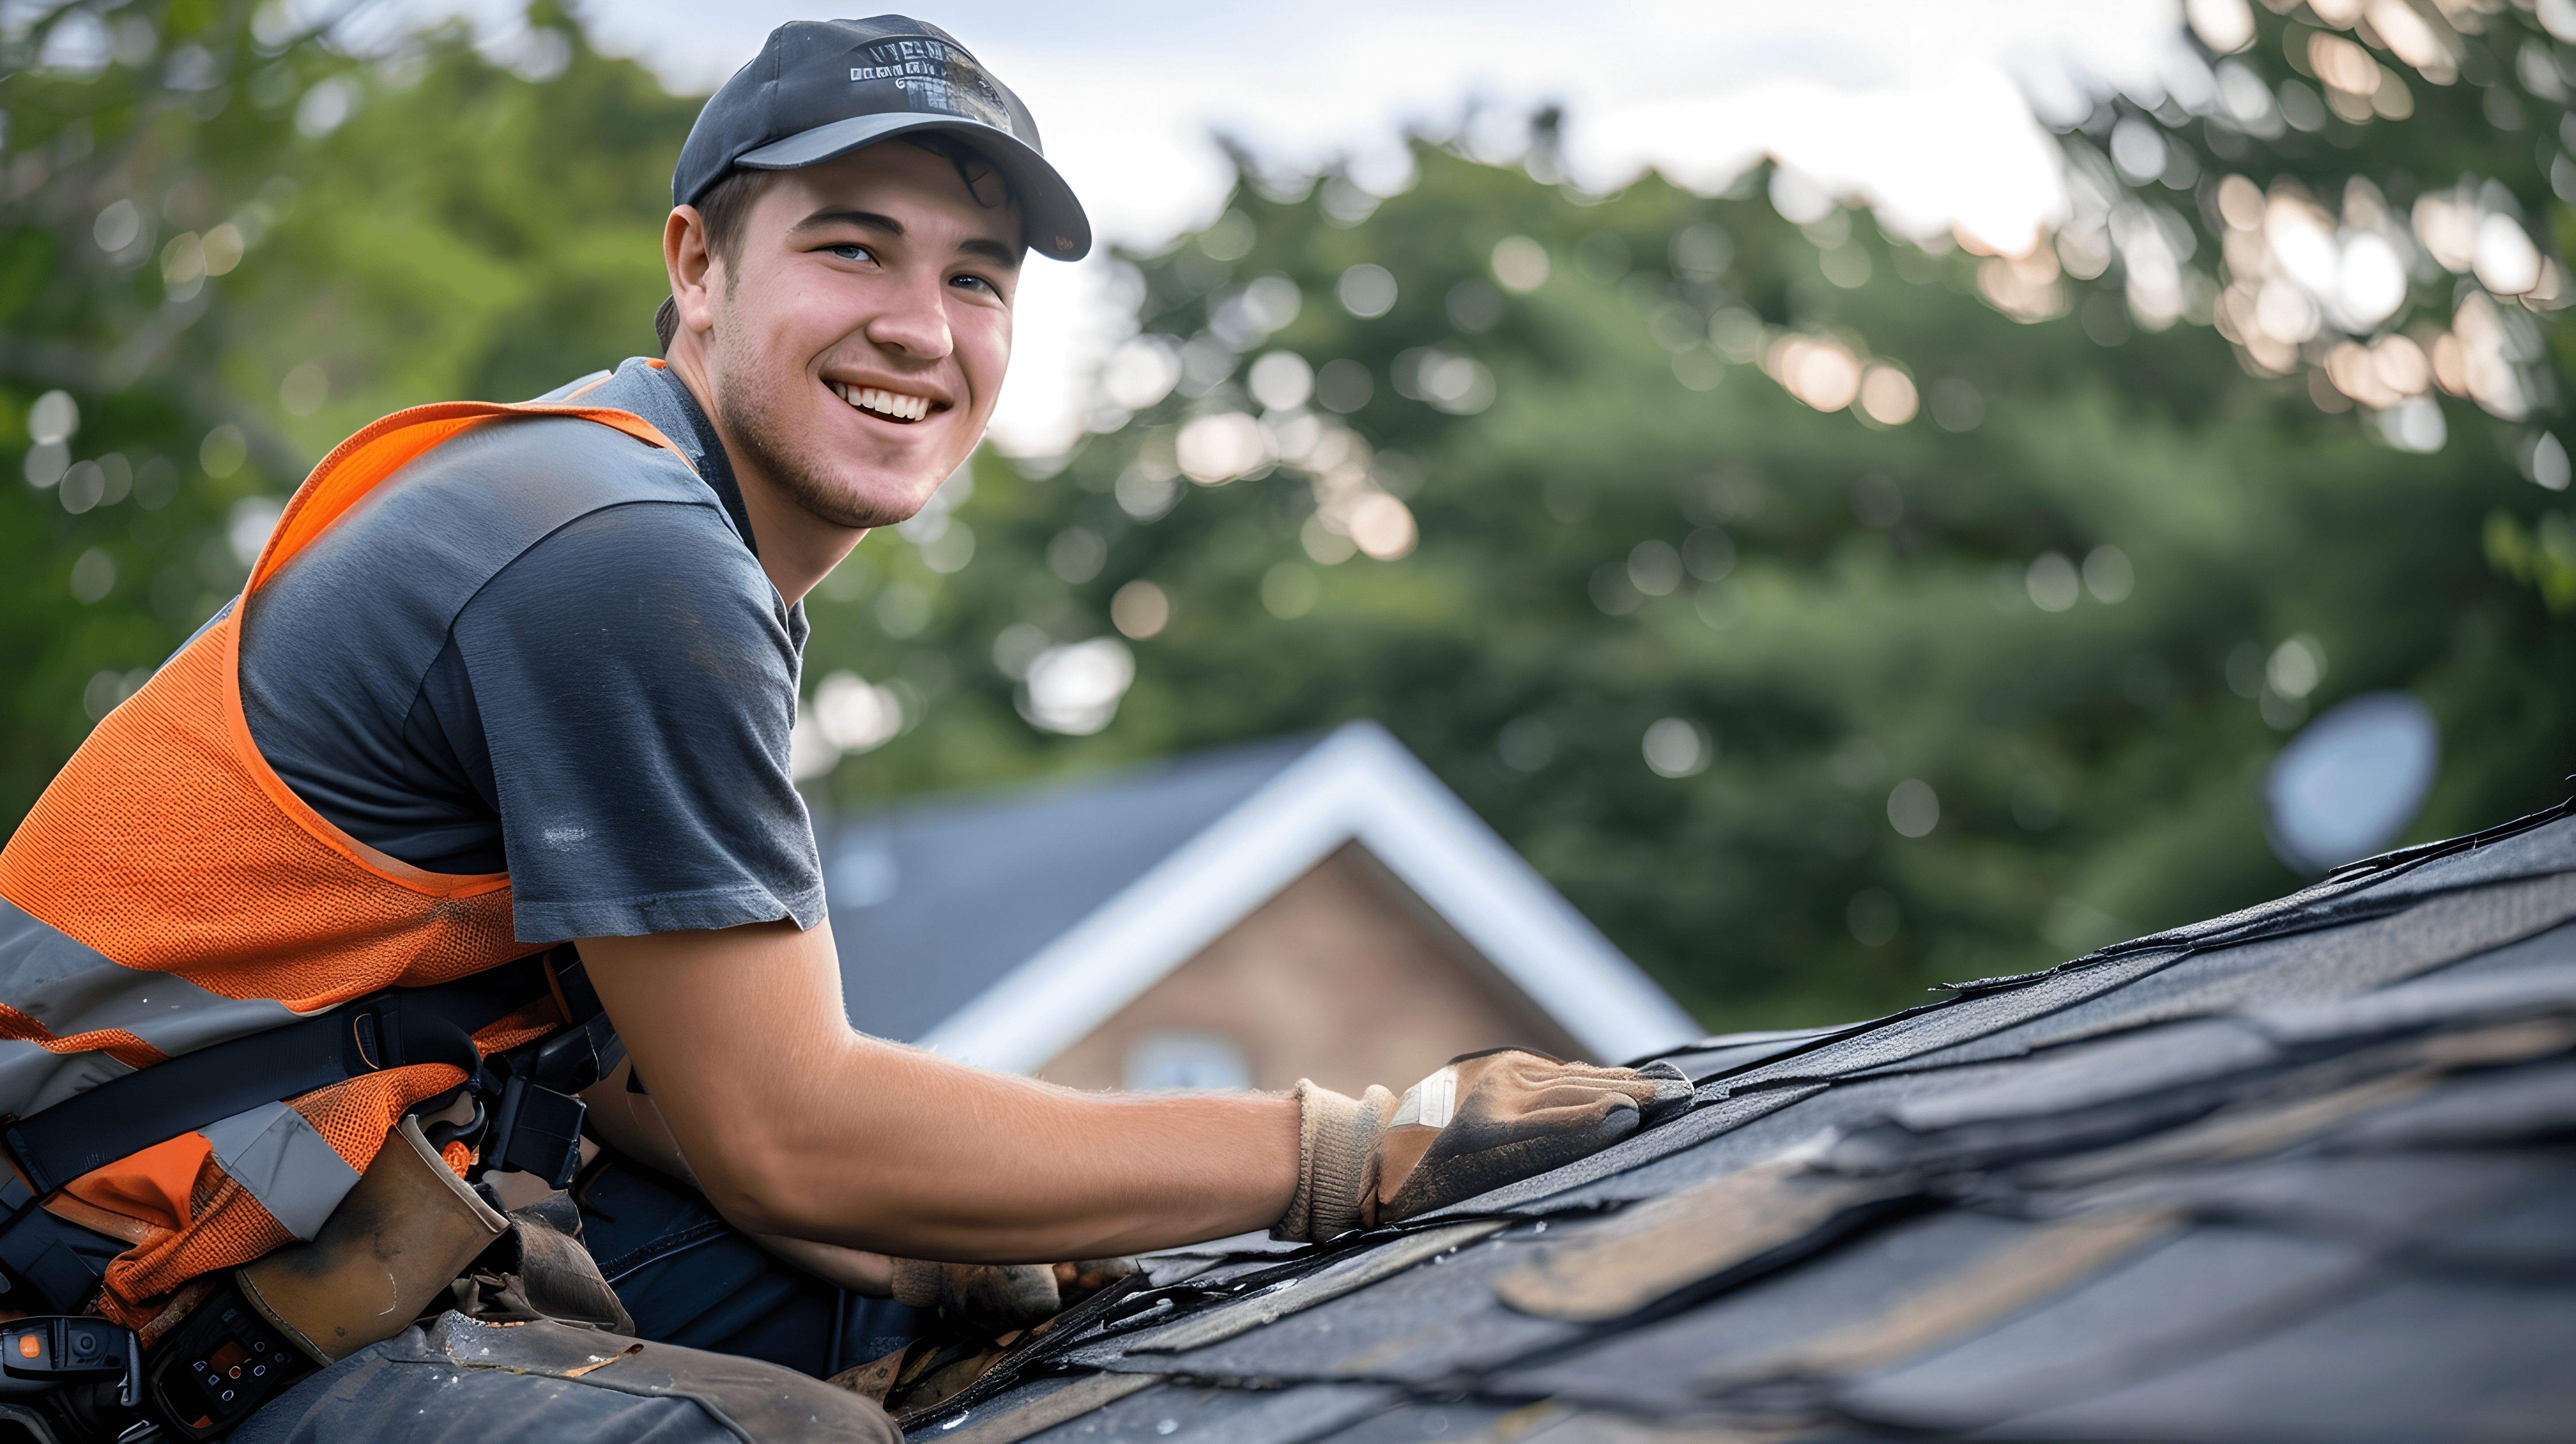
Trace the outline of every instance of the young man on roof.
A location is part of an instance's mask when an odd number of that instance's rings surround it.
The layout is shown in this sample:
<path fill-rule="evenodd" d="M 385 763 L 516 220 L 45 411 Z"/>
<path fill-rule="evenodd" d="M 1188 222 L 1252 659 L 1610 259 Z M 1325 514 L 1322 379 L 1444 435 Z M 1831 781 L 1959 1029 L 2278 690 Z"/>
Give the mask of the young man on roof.
<path fill-rule="evenodd" d="M 901 1343 L 912 1307 L 1026 1323 L 1063 1303 L 1050 1260 L 1097 1260 L 1262 1228 L 1302 1241 L 1405 1219 L 1594 1151 L 1689 1097 L 1686 1083 L 1509 1051 L 1455 1061 L 1408 1094 L 1104 1096 L 982 1071 L 855 1032 L 868 1000 L 843 999 L 811 829 L 787 769 L 807 592 L 873 528 L 908 518 L 979 443 L 1005 377 L 1022 256 L 1081 257 L 1090 229 L 1018 100 L 936 27 L 896 16 L 787 25 L 708 103 L 680 157 L 665 236 L 664 352 L 521 407 L 449 402 L 389 416 L 336 449 L 297 492 L 240 598 L 95 731 L 0 854 L 0 1133 L 15 1169 L 0 1240 L 12 1308 L 130 1327 L 138 1357 L 74 1355 L 112 1332 L 73 1318 L 38 1346 L 62 1387 L 38 1400 L 65 1431 L 114 1433 L 141 1414 L 184 1436 L 441 1438 L 728 1437 L 889 1432 L 872 1404 L 814 1381 Z"/>

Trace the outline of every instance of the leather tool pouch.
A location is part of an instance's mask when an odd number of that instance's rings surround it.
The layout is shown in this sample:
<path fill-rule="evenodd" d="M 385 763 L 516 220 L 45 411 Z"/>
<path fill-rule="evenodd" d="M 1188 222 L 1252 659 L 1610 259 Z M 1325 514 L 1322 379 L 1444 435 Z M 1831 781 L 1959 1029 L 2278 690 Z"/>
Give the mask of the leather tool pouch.
<path fill-rule="evenodd" d="M 508 1220 L 485 1204 L 428 1143 L 416 1119 L 406 1117 L 313 1241 L 286 1245 L 236 1272 L 244 1299 L 316 1362 L 327 1365 L 406 1329 L 423 1312 L 442 1302 L 450 1286 L 509 1226 Z"/>
<path fill-rule="evenodd" d="M 190 1440 L 216 1438 L 310 1372 L 399 1333 L 420 1318 L 451 1310 L 485 1323 L 546 1321 L 631 1334 L 633 1323 L 579 1240 L 579 1214 L 568 1195 L 558 1192 L 506 1215 L 496 1213 L 432 1151 L 416 1119 L 407 1118 L 314 1240 L 280 1249 L 239 1270 L 152 1353 L 147 1382 L 159 1418 Z"/>
<path fill-rule="evenodd" d="M 492 1244 L 450 1288 L 449 1308 L 483 1323 L 518 1323 L 545 1320 L 631 1336 L 634 1323 L 580 1240 L 579 1210 L 568 1193 L 558 1191 L 508 1213 L 509 1233 Z"/>
<path fill-rule="evenodd" d="M 313 1239 L 284 1246 L 235 1271 L 171 1333 L 149 1351 L 145 1382 L 153 1411 L 172 1432 L 189 1440 L 218 1438 L 303 1376 L 408 1328 L 422 1312 L 445 1303 L 450 1283 L 506 1232 L 509 1223 L 474 1194 L 429 1144 L 416 1117 L 405 1117 Z"/>

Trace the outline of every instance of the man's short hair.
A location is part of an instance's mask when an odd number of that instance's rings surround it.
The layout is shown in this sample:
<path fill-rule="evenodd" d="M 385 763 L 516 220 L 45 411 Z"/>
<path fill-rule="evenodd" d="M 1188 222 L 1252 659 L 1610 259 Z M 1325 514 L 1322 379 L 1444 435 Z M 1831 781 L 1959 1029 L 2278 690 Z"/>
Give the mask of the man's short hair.
<path fill-rule="evenodd" d="M 737 267 L 749 215 L 771 171 L 735 170 L 720 178 L 697 203 L 710 250 L 723 264 L 729 284 Z M 948 160 L 971 195 L 983 208 L 1018 207 L 1021 201 L 1009 177 L 972 146 L 938 131 L 899 136 L 900 141 Z M 667 355 L 678 330 L 676 299 L 667 296 L 656 312 L 655 324 L 662 351 Z"/>

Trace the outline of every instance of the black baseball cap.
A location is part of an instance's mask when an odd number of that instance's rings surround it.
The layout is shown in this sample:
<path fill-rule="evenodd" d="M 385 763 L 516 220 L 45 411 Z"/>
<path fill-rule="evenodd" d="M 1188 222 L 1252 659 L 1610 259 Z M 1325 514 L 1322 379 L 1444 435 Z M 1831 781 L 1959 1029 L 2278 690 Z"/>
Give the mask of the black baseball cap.
<path fill-rule="evenodd" d="M 953 137 L 990 161 L 1003 174 L 1020 204 L 1031 250 L 1058 260 L 1079 260 L 1092 244 L 1088 217 L 1062 176 L 1045 160 L 1035 122 L 1024 104 L 950 35 L 933 25 L 898 14 L 865 19 L 791 22 L 771 32 L 758 56 L 729 79 L 704 107 L 683 148 L 673 178 L 673 203 L 693 205 L 733 170 L 797 170 L 894 137 L 929 132 Z"/>

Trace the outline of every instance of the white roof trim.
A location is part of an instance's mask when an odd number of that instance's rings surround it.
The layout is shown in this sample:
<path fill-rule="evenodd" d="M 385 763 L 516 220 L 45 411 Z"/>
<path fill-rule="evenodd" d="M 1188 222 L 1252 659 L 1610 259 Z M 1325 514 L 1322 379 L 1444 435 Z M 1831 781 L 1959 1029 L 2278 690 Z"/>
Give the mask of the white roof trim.
<path fill-rule="evenodd" d="M 1345 843 L 1358 840 L 1599 1061 L 1613 1062 L 1698 1039 L 1705 1032 L 1403 746 L 1375 723 L 1355 722 L 1336 730 L 1263 787 L 922 1037 L 921 1045 L 989 1067 L 1026 1073 L 1059 1055 Z"/>

